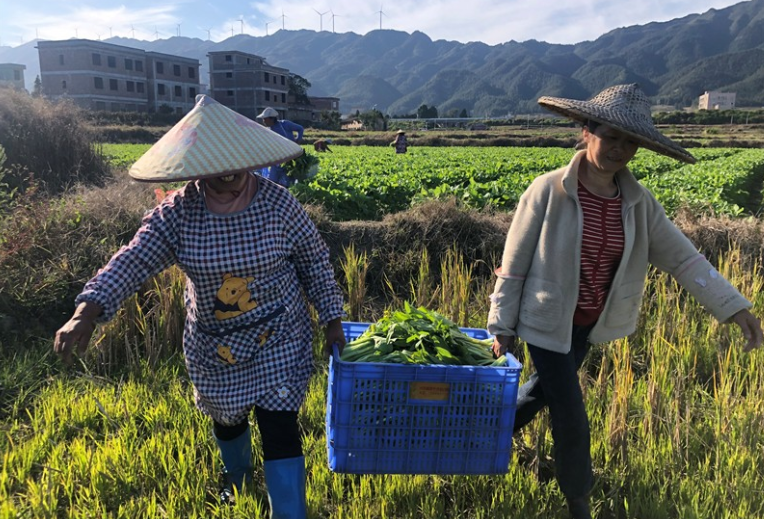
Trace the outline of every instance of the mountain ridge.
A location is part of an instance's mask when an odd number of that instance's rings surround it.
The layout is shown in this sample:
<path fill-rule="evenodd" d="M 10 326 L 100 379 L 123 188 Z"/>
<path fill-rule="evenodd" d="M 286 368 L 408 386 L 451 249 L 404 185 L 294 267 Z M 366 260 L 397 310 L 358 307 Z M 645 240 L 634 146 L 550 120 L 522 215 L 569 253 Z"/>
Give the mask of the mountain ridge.
<path fill-rule="evenodd" d="M 165 40 L 147 41 L 119 38 L 106 39 L 109 43 L 198 59 L 201 63 L 200 78 L 206 83 L 209 51 L 237 50 L 264 56 L 271 65 L 287 68 L 311 82 L 310 95 L 340 96 L 342 113 L 376 109 L 389 114 L 414 113 L 421 104 L 436 106 L 442 116 L 467 110 L 470 115 L 487 117 L 540 111 L 535 99 L 544 94 L 585 99 L 609 85 L 637 81 L 656 104 L 690 107 L 705 90 L 736 91 L 738 107 L 763 106 L 764 98 L 764 0 L 750 0 L 722 9 L 713 9 L 701 14 L 690 14 L 677 19 L 615 29 L 595 39 L 574 44 L 553 44 L 535 40 L 520 42 L 512 40 L 497 45 L 436 40 L 419 31 L 374 30 L 366 34 L 319 32 L 311 30 L 280 30 L 269 36 L 236 35 L 221 42 L 174 36 Z M 0 61 L 26 64 L 25 78 L 29 89 L 40 70 L 34 41 L 15 48 L 0 47 Z"/>

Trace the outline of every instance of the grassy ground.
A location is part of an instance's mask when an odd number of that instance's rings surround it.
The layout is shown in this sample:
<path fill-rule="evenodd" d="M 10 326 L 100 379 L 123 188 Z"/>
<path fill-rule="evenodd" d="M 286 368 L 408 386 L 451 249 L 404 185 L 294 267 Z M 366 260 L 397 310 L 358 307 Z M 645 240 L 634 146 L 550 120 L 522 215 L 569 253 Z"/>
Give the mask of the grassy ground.
<path fill-rule="evenodd" d="M 0 379 L 3 388 L 0 412 L 2 467 L 0 474 L 0 518 L 117 517 L 267 517 L 267 501 L 260 462 L 254 484 L 234 508 L 220 508 L 215 501 L 220 464 L 210 433 L 210 422 L 192 407 L 192 393 L 174 343 L 161 358 L 139 354 L 169 340 L 159 324 L 159 312 L 136 311 L 128 301 L 125 312 L 100 332 L 98 353 L 73 369 L 64 370 L 49 353 L 49 338 L 23 350 L 4 349 Z M 747 518 L 764 516 L 764 467 L 760 453 L 764 440 L 762 352 L 742 354 L 738 332 L 714 323 L 665 276 L 655 275 L 651 280 L 638 333 L 630 338 L 595 347 L 580 374 L 591 419 L 596 484 L 593 495 L 595 515 L 600 518 Z M 301 417 L 308 471 L 309 518 L 421 517 L 425 518 L 562 517 L 563 500 L 553 479 L 550 429 L 544 414 L 516 437 L 509 472 L 503 476 L 338 475 L 328 471 L 324 427 L 327 364 L 319 359 Z M 454 264 L 433 284 L 413 282 L 411 297 L 432 301 L 432 306 L 458 319 L 460 310 L 449 297 L 437 298 L 438 291 L 464 294 L 468 310 L 461 313 L 463 323 L 478 326 L 484 321 L 486 287 L 471 282 L 463 267 Z M 735 249 L 721 257 L 720 270 L 760 307 L 763 302 L 761 276 L 742 266 L 743 260 Z M 180 300 L 178 275 L 170 271 L 156 289 Z M 345 276 L 362 276 L 364 260 L 348 252 Z M 161 320 L 181 319 L 181 304 L 168 304 Z M 105 359 L 122 360 L 107 373 L 99 374 Z M 370 320 L 361 307 L 352 319 Z"/>

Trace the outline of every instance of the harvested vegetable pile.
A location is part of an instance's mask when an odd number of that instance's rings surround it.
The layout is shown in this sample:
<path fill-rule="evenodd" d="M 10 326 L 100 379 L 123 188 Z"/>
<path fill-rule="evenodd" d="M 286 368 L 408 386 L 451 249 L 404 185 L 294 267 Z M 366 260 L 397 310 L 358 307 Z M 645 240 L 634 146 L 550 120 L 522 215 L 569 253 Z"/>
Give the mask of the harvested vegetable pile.
<path fill-rule="evenodd" d="M 320 161 L 319 158 L 306 152 L 300 156 L 283 164 L 283 166 L 286 171 L 287 176 L 291 179 L 302 182 L 316 175 Z"/>
<path fill-rule="evenodd" d="M 352 362 L 376 362 L 410 364 L 462 365 L 482 366 L 504 366 L 508 363 L 505 355 L 495 359 L 491 349 L 492 339 L 481 340 L 470 337 L 460 330 L 456 324 L 438 313 L 421 307 L 415 308 L 406 302 L 403 311 L 396 311 L 388 314 L 379 321 L 373 324 L 360 336 L 346 345 L 341 356 L 341 360 Z"/>

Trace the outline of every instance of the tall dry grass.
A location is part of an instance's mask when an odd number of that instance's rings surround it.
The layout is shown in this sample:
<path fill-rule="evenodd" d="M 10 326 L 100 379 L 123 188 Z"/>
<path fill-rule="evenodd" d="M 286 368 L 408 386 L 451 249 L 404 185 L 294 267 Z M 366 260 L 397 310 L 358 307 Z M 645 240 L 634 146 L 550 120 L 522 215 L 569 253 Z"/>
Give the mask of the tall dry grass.
<path fill-rule="evenodd" d="M 6 167 L 9 171 L 4 178 L 9 188 L 24 191 L 33 185 L 50 194 L 59 193 L 77 184 L 102 185 L 110 173 L 108 165 L 96 142 L 94 134 L 87 128 L 85 114 L 70 99 L 54 103 L 42 98 L 35 98 L 26 93 L 6 88 L 0 88 L 0 145 L 4 147 L 7 155 Z"/>

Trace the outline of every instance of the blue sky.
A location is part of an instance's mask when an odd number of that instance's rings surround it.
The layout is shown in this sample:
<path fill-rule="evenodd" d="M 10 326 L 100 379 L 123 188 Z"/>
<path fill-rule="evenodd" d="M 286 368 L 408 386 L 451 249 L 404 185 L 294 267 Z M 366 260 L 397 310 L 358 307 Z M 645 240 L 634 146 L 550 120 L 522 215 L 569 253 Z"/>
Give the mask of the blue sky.
<path fill-rule="evenodd" d="M 246 33 L 255 36 L 263 36 L 284 28 L 288 30 L 306 29 L 363 34 L 380 27 L 408 32 L 422 31 L 435 40 L 480 41 L 494 45 L 512 40 L 523 41 L 533 39 L 555 43 L 573 43 L 593 39 L 615 28 L 667 20 L 730 6 L 740 2 L 720 0 L 447 0 L 337 0 L 250 1 L 220 0 L 214 2 L 196 2 L 184 0 L 138 1 L 123 2 L 109 0 L 87 1 L 35 0 L 30 2 L 3 0 L 0 10 L 0 45 L 16 46 L 36 38 L 50 40 L 74 38 L 106 39 L 112 36 L 133 37 L 144 40 L 164 39 L 178 35 L 220 41 L 234 34 Z"/>

